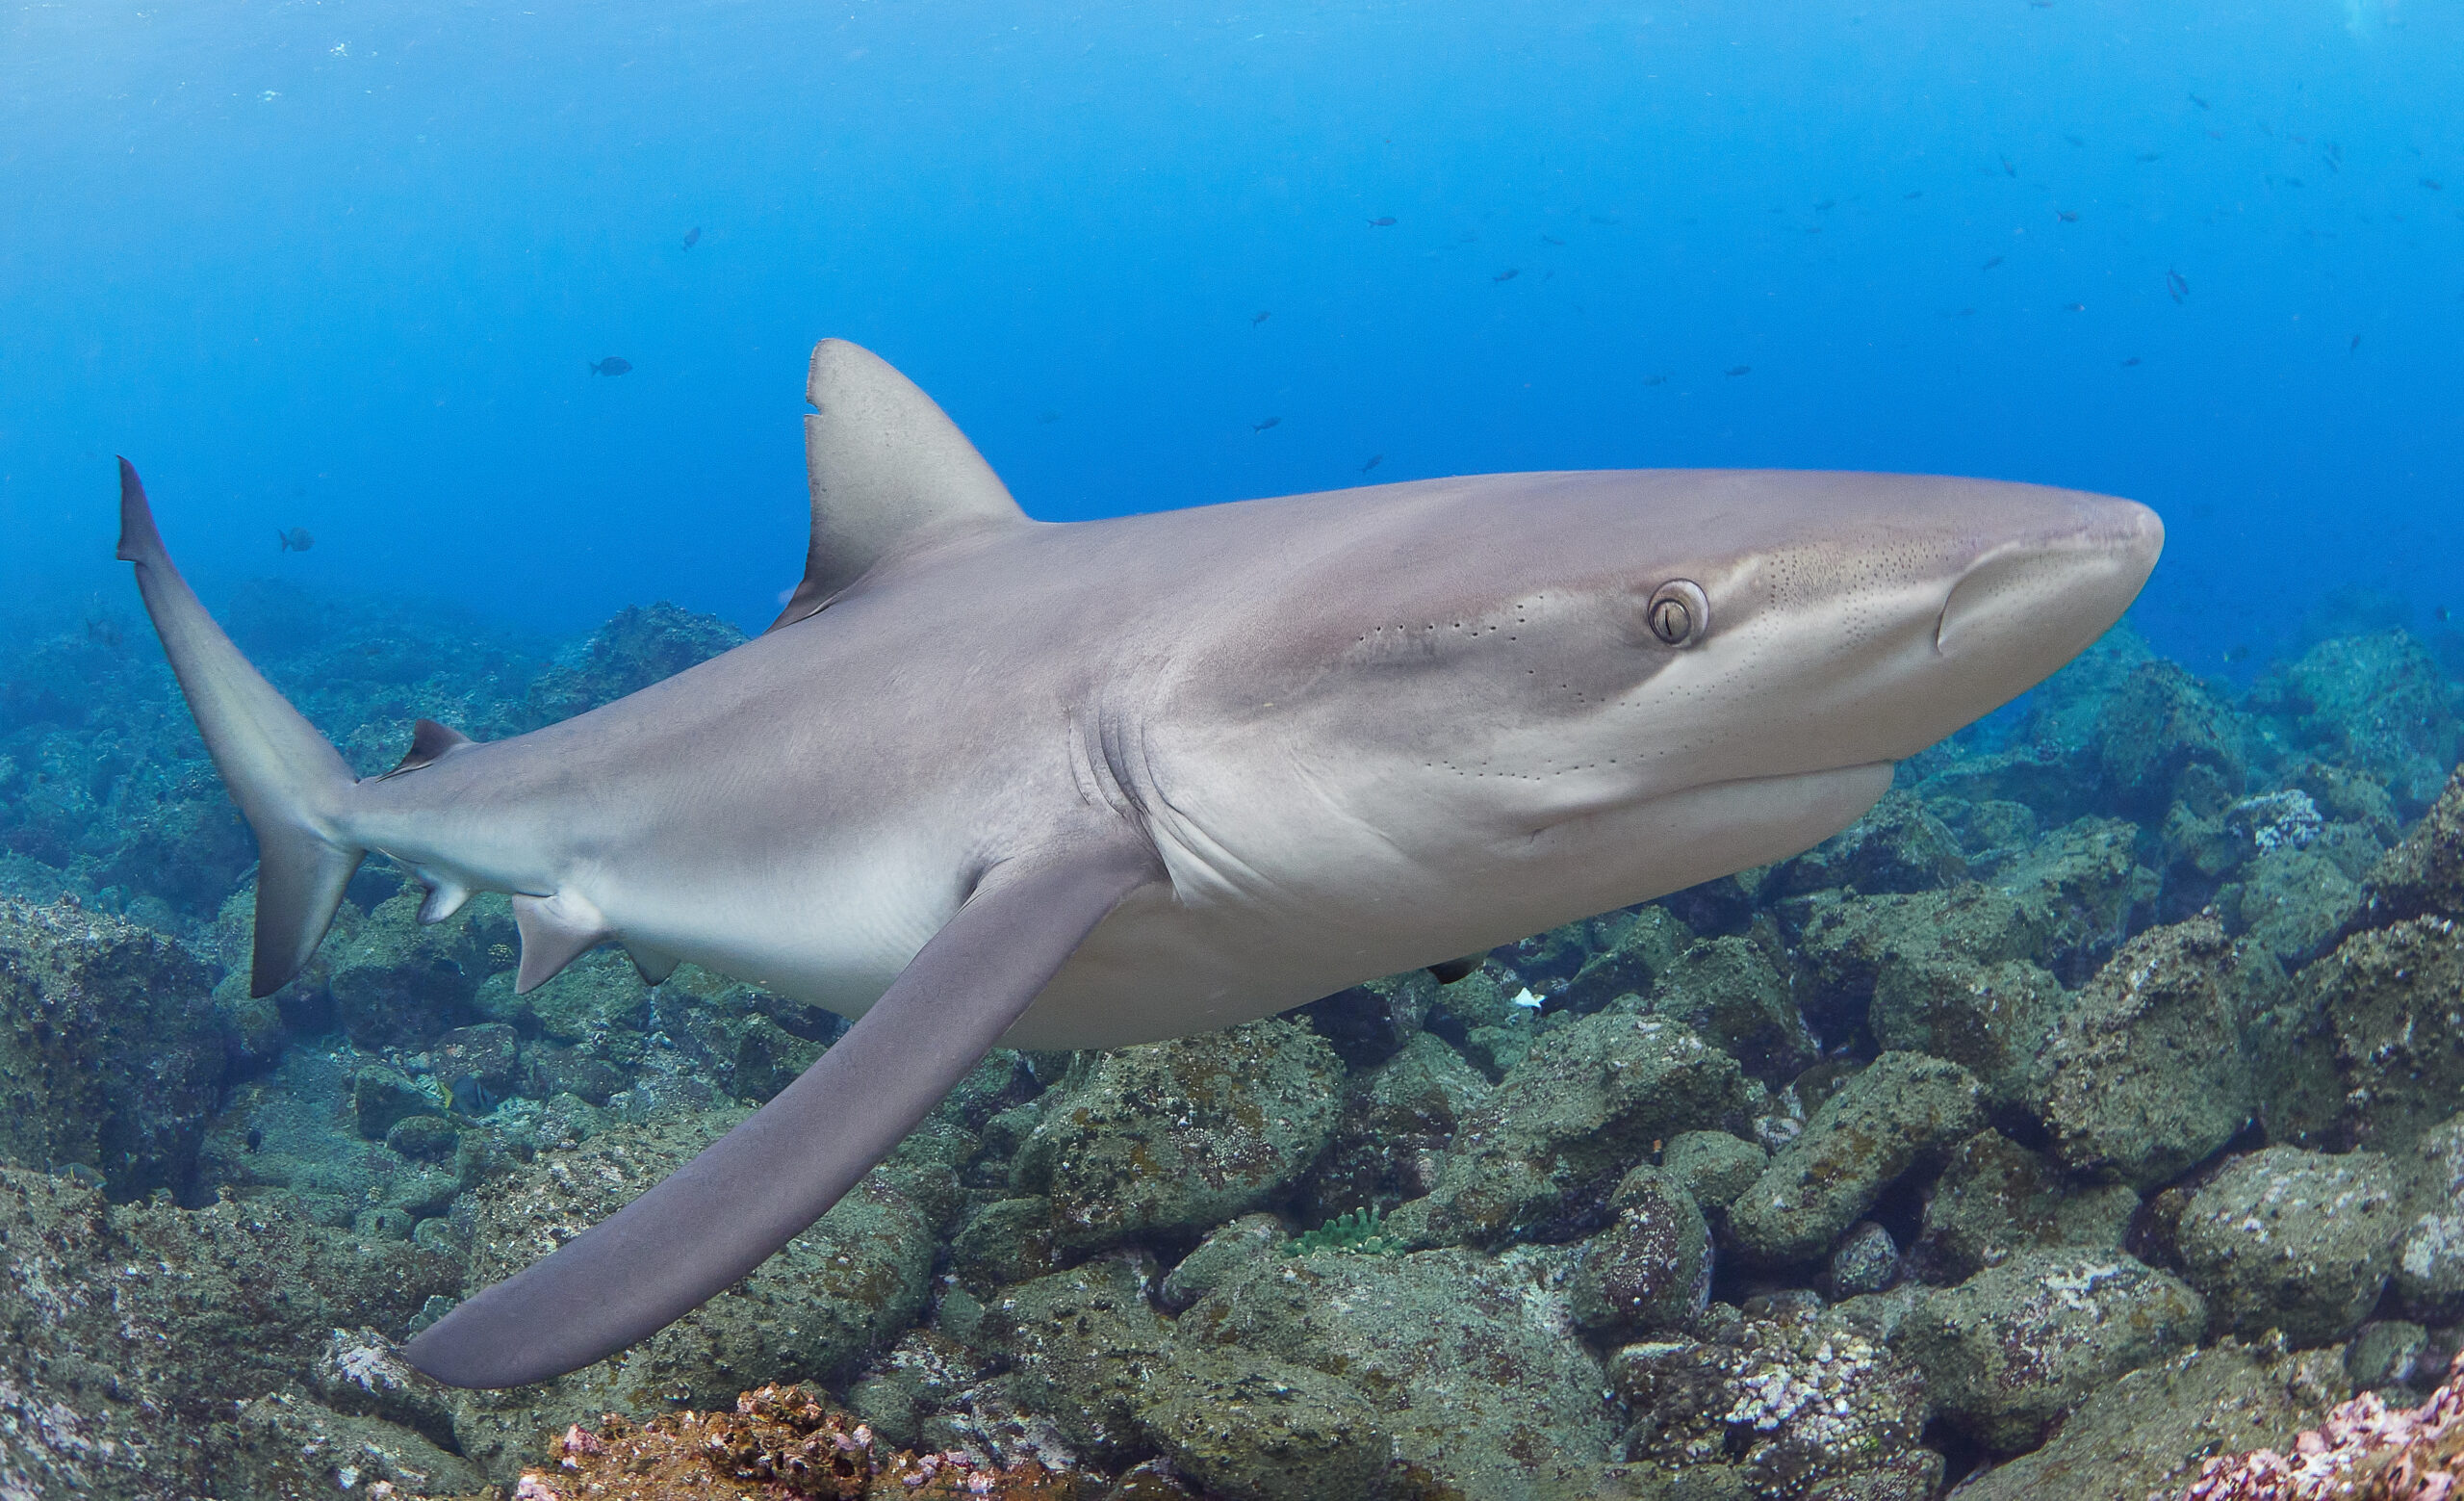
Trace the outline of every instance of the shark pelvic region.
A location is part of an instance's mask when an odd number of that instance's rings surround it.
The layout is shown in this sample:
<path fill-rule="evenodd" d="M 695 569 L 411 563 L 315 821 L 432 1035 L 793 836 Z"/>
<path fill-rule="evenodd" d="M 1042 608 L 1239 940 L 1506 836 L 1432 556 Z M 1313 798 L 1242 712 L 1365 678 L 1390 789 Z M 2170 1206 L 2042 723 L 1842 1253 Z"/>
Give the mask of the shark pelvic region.
<path fill-rule="evenodd" d="M 921 391 L 863 349 L 827 340 L 812 354 L 806 423 L 812 538 L 804 580 L 766 634 L 630 697 L 534 734 L 484 745 L 424 721 L 398 768 L 362 781 L 212 623 L 167 556 L 136 474 L 123 460 L 121 544 L 210 751 L 261 844 L 252 990 L 267 995 L 305 964 L 366 853 L 390 855 L 426 883 L 433 921 L 481 889 L 513 893 L 526 991 L 598 943 L 622 943 L 653 984 L 687 960 L 858 1019 L 806 1074 L 671 1178 L 530 1268 L 465 1302 L 407 1347 L 412 1363 L 452 1385 L 503 1387 L 570 1371 L 643 1338 L 732 1284 L 826 1211 L 994 1046 L 1099 1048 L 1219 1028 L 1797 852 L 1851 823 L 1889 786 L 1892 763 L 2025 690 L 2109 628 L 2141 588 L 2162 545 L 2157 517 L 2134 503 L 2015 483 L 1854 474 L 1669 471 L 1525 474 L 1425 480 L 1057 526 L 1029 520 L 966 439 Z"/>

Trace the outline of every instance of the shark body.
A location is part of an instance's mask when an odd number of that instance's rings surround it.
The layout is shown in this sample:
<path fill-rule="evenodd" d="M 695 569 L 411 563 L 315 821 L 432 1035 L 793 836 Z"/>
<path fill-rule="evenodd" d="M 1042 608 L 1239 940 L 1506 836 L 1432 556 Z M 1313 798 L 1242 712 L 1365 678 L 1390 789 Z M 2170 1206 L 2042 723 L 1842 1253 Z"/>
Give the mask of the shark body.
<path fill-rule="evenodd" d="M 993 1046 L 1104 1048 L 1221 1027 L 1794 853 L 1847 826 L 1889 786 L 1892 763 L 2026 689 L 2118 620 L 2154 565 L 2163 529 L 2135 503 L 2021 484 L 1921 477 L 1720 471 L 1578 472 L 1421 481 L 1066 525 L 1030 522 L 940 409 L 872 354 L 826 340 L 808 381 L 813 533 L 806 579 L 767 634 L 616 703 L 512 740 L 481 745 L 424 721 L 397 770 L 361 781 L 216 630 L 165 554 L 135 473 L 124 465 L 122 544 L 212 753 L 261 842 L 253 990 L 269 994 L 305 964 L 365 853 L 391 855 L 426 882 L 432 921 L 481 889 L 514 893 L 526 992 L 601 941 L 621 941 L 653 984 L 686 960 L 859 1019 L 807 1074 L 677 1175 L 538 1264 L 469 1300 L 409 1345 L 411 1362 L 454 1385 L 504 1386 L 576 1369 L 656 1330 L 731 1284 L 828 1209 Z"/>

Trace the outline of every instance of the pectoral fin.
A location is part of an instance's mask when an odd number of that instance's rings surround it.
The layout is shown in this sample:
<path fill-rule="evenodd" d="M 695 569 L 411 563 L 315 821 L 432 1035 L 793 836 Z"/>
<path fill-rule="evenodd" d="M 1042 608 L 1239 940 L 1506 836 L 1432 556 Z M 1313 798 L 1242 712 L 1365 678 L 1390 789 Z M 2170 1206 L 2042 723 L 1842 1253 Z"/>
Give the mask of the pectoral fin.
<path fill-rule="evenodd" d="M 1127 893 L 1160 877 L 1150 849 L 1128 840 L 997 867 L 853 1028 L 762 1109 L 632 1203 L 515 1277 L 476 1294 L 415 1338 L 404 1352 L 410 1363 L 442 1382 L 465 1387 L 506 1387 L 574 1371 L 650 1335 L 734 1283 L 822 1215 L 910 1131 L 1008 1030 L 1092 929 Z"/>

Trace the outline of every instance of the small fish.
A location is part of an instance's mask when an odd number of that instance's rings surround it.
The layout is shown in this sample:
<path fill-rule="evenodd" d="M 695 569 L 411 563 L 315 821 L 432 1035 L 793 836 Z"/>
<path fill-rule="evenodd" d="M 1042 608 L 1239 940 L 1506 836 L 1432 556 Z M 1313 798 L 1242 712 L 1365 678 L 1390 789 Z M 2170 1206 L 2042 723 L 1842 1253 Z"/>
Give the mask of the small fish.
<path fill-rule="evenodd" d="M 2430 191 L 2443 191 L 2443 181 L 2427 177 L 2419 178 L 2420 186 Z"/>
<path fill-rule="evenodd" d="M 2083 313 L 2088 309 L 2083 302 L 2074 302 L 2064 305 L 2066 311 L 2076 313 Z"/>
<path fill-rule="evenodd" d="M 1391 216 L 1370 219 L 1368 222 L 1371 227 L 1391 227 L 1397 224 L 1397 219 Z"/>
<path fill-rule="evenodd" d="M 2305 181 L 2297 177 L 2287 176 L 2281 180 L 2288 186 L 2298 189 L 2306 187 Z"/>
<path fill-rule="evenodd" d="M 278 551 L 282 553 L 305 552 L 313 548 L 315 539 L 310 531 L 302 527 L 278 531 Z"/>
<path fill-rule="evenodd" d="M 2432 612 L 2435 619 L 2443 624 L 2451 621 L 2451 611 L 2449 607 L 2442 605 L 2434 608 Z"/>
<path fill-rule="evenodd" d="M 2135 159 L 2142 163 L 2152 163 L 2161 159 L 2161 153 L 2150 151 L 2138 153 Z"/>
<path fill-rule="evenodd" d="M 1645 377 L 1642 383 L 1648 387 L 1662 385 L 1670 378 L 1666 374 L 1656 374 Z"/>
<path fill-rule="evenodd" d="M 1251 323 L 1253 327 L 1261 324 L 1272 316 L 1270 310 L 1262 310 L 1252 317 Z"/>
<path fill-rule="evenodd" d="M 1037 420 L 1040 424 L 1048 425 L 1060 422 L 1062 413 L 1055 409 L 1045 409 L 1040 413 Z"/>
<path fill-rule="evenodd" d="M 2135 355 L 2126 358 L 2120 362 L 2123 368 L 2139 367 L 2142 363 L 2142 359 Z"/>
<path fill-rule="evenodd" d="M 2086 143 L 2083 138 L 2076 135 L 2066 133 L 2063 138 L 2066 142 L 2076 147 L 2084 147 Z"/>
<path fill-rule="evenodd" d="M 1956 319 L 1973 316 L 1976 310 L 1973 306 L 1952 310 L 1944 311 L 1939 315 L 1946 319 Z"/>
<path fill-rule="evenodd" d="M 2006 155 L 2002 155 L 1998 159 L 2006 176 L 2015 178 L 2017 174 L 2015 164 Z"/>
<path fill-rule="evenodd" d="M 1382 463 L 1384 456 L 1382 453 L 1371 455 L 1359 468 L 1359 473 L 1365 474 L 1376 468 Z"/>
<path fill-rule="evenodd" d="M 1752 367 L 1748 365 L 1739 365 L 1728 369 L 1725 373 L 1726 376 L 1733 377 L 1746 375 L 1751 373 Z"/>
<path fill-rule="evenodd" d="M 620 376 L 630 372 L 633 368 L 630 362 L 621 357 L 612 355 L 596 362 L 589 362 L 590 373 L 598 375 Z"/>
<path fill-rule="evenodd" d="M 2356 353 L 2362 342 L 2362 335 L 2356 333 L 2351 336 L 2348 346 L 2348 352 L 2349 358 Z"/>
<path fill-rule="evenodd" d="M 1556 246 L 1564 246 L 1568 242 L 1544 234 L 1539 237 L 1543 243 Z"/>
<path fill-rule="evenodd" d="M 264 1139 L 264 1134 L 261 1128 L 252 1126 L 245 1133 L 244 1142 L 246 1150 L 253 1153 L 261 1149 Z"/>
<path fill-rule="evenodd" d="M 1817 212 L 1827 212 L 1835 207 L 1835 200 L 1826 199 L 1815 202 L 1811 207 Z"/>
<path fill-rule="evenodd" d="M 2210 104 L 2208 100 L 2194 93 L 2186 95 L 2194 105 L 2202 110 L 2210 109 Z"/>
<path fill-rule="evenodd" d="M 2056 210 L 2058 220 L 2064 222 L 2077 222 L 2080 216 L 2076 211 Z"/>
<path fill-rule="evenodd" d="M 456 1078 L 450 1087 L 449 1100 L 452 1108 L 466 1115 L 477 1116 L 490 1114 L 500 1101 L 475 1074 L 466 1074 Z"/>
<path fill-rule="evenodd" d="M 688 251 L 698 244 L 702 237 L 702 230 L 698 225 L 689 229 L 682 240 L 682 248 Z"/>
<path fill-rule="evenodd" d="M 2176 303 L 2182 302 L 2190 290 L 2186 279 L 2176 270 L 2169 269 L 2166 274 L 2166 278 L 2169 294 Z"/>
<path fill-rule="evenodd" d="M 1903 194 L 1903 200 L 1911 200 L 1921 198 L 1924 194 L 1924 190 L 1914 190 Z"/>
<path fill-rule="evenodd" d="M 1615 216 L 1590 215 L 1587 217 L 1590 222 L 1598 225 L 1612 226 L 1619 223 L 1619 219 Z"/>
<path fill-rule="evenodd" d="M 1279 416 L 1270 416 L 1252 425 L 1252 433 L 1259 433 L 1277 427 L 1281 420 Z"/>
<path fill-rule="evenodd" d="M 2230 664 L 2248 660 L 2253 650 L 2246 644 L 2238 644 L 2226 649 L 2222 654 L 2223 660 Z"/>
<path fill-rule="evenodd" d="M 1493 276 L 1493 282 L 1502 283 L 1512 280 L 1520 274 L 1519 268 L 1509 268 Z"/>
<path fill-rule="evenodd" d="M 2004 257 L 1998 254 L 1989 258 L 1979 267 L 1980 271 L 1989 271 L 1996 268 L 2004 263 Z"/>

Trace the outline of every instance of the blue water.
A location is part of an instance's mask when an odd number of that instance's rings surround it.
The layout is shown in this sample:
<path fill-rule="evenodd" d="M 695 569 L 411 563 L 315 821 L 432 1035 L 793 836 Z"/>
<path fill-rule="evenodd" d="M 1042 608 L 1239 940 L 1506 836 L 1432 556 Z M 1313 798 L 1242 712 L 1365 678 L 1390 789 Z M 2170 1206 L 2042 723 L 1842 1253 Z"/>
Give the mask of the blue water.
<path fill-rule="evenodd" d="M 2454 531 L 2464 424 L 2464 8 L 2408 0 L 2124 3 L 1152 5 L 477 3 L 449 7 L 112 3 L 14 9 L 0 32 L 0 593 L 23 608 L 129 592 L 111 554 L 114 452 L 144 471 L 176 553 L 209 596 L 252 576 L 445 597 L 528 629 L 580 630 L 626 603 L 664 597 L 757 626 L 802 566 L 802 364 L 816 337 L 845 335 L 880 350 L 945 404 L 1036 516 L 1083 517 L 1362 482 L 1470 471 L 1604 466 L 1768 465 L 1953 471 L 2110 490 L 2158 505 L 2173 541 L 2137 619 L 2158 643 L 2209 672 L 2316 632 L 2464 605 Z M 288 527 L 315 532 L 312 553 L 279 553 Z"/>

